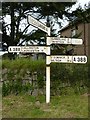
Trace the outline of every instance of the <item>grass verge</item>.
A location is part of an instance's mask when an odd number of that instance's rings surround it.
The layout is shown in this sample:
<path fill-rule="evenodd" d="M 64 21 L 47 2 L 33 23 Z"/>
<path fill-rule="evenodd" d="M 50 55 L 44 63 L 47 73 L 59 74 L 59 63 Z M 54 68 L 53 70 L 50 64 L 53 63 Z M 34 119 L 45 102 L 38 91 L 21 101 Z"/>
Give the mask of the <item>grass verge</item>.
<path fill-rule="evenodd" d="M 3 101 L 2 114 L 3 118 L 88 118 L 88 96 L 86 95 L 75 95 L 77 94 L 70 96 L 52 96 L 51 98 L 51 102 L 48 104 L 45 103 L 45 96 L 40 96 L 36 97 L 27 95 L 22 95 L 14 96 L 16 95 L 11 95 L 4 97 L 3 98 L 2 103 Z"/>

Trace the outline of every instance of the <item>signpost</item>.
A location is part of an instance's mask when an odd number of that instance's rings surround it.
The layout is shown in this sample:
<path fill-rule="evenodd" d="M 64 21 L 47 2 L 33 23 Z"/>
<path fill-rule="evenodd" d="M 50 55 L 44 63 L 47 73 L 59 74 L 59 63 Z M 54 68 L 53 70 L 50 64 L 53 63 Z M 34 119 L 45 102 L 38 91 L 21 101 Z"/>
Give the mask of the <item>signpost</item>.
<path fill-rule="evenodd" d="M 46 103 L 49 103 L 50 101 L 50 64 L 51 62 L 66 63 L 86 63 L 87 61 L 87 57 L 85 56 L 70 56 L 60 55 L 54 56 L 56 55 L 51 55 L 50 50 L 50 45 L 53 44 L 64 44 L 68 45 L 66 44 L 81 45 L 83 43 L 82 40 L 83 39 L 69 38 L 64 38 L 54 37 L 50 37 L 50 28 L 46 26 L 45 25 L 34 18 L 30 16 L 28 16 L 28 23 L 34 26 L 35 27 L 36 27 L 45 32 L 48 34 L 46 41 L 46 46 L 11 46 L 8 48 L 8 52 L 15 52 L 24 53 L 22 52 L 27 53 L 45 53 L 46 55 Z"/>

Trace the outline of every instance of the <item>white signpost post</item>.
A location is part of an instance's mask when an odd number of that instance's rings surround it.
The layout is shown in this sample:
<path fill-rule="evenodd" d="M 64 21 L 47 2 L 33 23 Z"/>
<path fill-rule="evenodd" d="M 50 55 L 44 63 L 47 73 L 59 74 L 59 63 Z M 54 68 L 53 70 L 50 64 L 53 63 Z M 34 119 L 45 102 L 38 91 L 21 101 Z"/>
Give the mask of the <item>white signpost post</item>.
<path fill-rule="evenodd" d="M 45 53 L 46 55 L 46 103 L 49 103 L 50 101 L 50 64 L 51 62 L 66 63 L 86 63 L 87 61 L 87 57 L 85 56 L 72 56 L 58 55 L 54 56 L 56 55 L 51 55 L 50 50 L 50 45 L 53 44 L 66 44 L 81 45 L 83 43 L 82 40 L 83 39 L 69 38 L 64 38 L 54 37 L 50 37 L 50 28 L 46 26 L 45 25 L 34 18 L 30 16 L 28 16 L 28 23 L 34 26 L 35 27 L 36 27 L 45 32 L 48 34 L 46 41 L 46 46 L 11 46 L 8 48 L 8 52 L 12 53 L 11 52 L 15 53 L 13 52 L 24 53 L 22 52 L 29 53 Z"/>

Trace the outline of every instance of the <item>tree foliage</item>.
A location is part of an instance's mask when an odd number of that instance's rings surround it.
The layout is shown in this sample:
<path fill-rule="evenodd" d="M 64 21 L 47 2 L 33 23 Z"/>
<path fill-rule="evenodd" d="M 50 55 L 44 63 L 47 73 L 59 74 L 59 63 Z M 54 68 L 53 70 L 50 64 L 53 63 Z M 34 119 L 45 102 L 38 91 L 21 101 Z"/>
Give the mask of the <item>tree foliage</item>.
<path fill-rule="evenodd" d="M 71 17 L 72 15 L 76 20 L 73 21 L 80 21 L 84 23 L 90 23 L 90 5 L 86 6 L 87 5 L 84 5 L 84 9 L 80 6 L 74 11 L 71 13 Z"/>
<path fill-rule="evenodd" d="M 45 34 L 41 32 L 43 31 L 38 30 L 40 31 L 34 30 L 36 31 L 30 31 L 30 34 L 27 33 L 28 28 L 31 26 L 26 23 L 24 29 L 20 28 L 21 23 L 22 21 L 27 19 L 27 15 L 29 14 L 35 17 L 39 20 L 40 19 L 47 19 L 46 22 L 50 24 L 50 20 L 53 19 L 55 19 L 54 24 L 57 23 L 60 25 L 62 24 L 59 21 L 59 19 L 63 19 L 63 15 L 65 15 L 69 14 L 67 10 L 66 9 L 66 8 L 71 7 L 73 3 L 67 3 L 61 2 L 63 3 L 45 2 L 29 2 L 31 3 L 25 2 L 27 3 L 23 2 L 3 2 L 2 5 L 2 18 L 3 22 L 2 26 L 3 35 L 2 40 L 3 38 L 3 43 L 6 43 L 7 45 L 7 47 L 11 45 L 16 45 L 20 42 L 20 38 L 21 39 L 25 41 L 29 41 L 37 39 L 36 38 L 41 41 L 42 40 L 41 38 L 43 34 L 45 37 Z M 5 22 L 4 17 L 5 19 L 6 15 L 9 15 L 10 16 L 10 20 L 11 20 L 10 24 L 6 23 Z M 54 18 L 48 19 L 48 16 L 51 17 L 51 16 Z M 9 35 L 8 33 L 7 35 L 7 28 L 9 32 L 10 31 Z M 42 42 L 37 42 L 40 43 Z"/>

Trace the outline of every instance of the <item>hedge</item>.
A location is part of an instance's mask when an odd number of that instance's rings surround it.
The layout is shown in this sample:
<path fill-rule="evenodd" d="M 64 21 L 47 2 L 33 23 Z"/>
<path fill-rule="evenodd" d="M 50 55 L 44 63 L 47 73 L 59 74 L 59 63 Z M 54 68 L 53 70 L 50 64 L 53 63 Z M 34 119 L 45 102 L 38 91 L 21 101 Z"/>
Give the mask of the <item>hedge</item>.
<path fill-rule="evenodd" d="M 46 67 L 45 60 L 31 60 L 27 58 L 18 58 L 20 59 L 13 60 L 9 60 L 7 59 L 2 61 L 2 72 L 3 88 L 2 90 L 3 96 L 13 93 L 17 94 L 18 93 L 32 91 L 37 88 L 34 87 L 36 87 L 39 89 L 43 89 L 45 92 L 45 81 L 46 79 L 45 72 L 46 74 L 45 69 Z M 88 86 L 88 79 L 89 81 L 88 73 L 89 75 L 88 69 L 88 65 L 90 65 L 90 64 L 75 64 L 51 63 L 50 67 L 51 69 L 51 95 L 72 94 L 71 93 L 75 92 L 76 93 L 82 93 L 87 92 Z M 37 84 L 36 86 L 32 84 L 35 78 L 35 84 Z M 25 80 L 27 79 L 29 79 L 27 83 Z M 29 82 L 32 81 L 32 83 Z M 25 81 L 25 85 L 24 83 Z"/>

